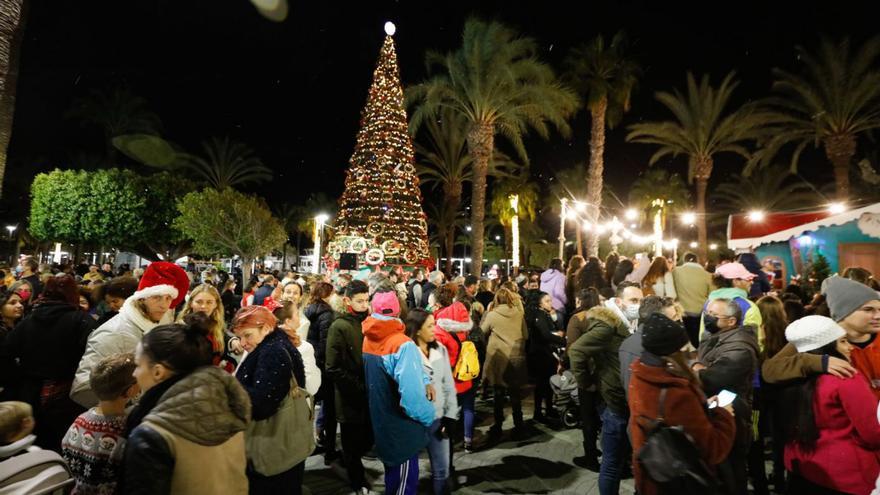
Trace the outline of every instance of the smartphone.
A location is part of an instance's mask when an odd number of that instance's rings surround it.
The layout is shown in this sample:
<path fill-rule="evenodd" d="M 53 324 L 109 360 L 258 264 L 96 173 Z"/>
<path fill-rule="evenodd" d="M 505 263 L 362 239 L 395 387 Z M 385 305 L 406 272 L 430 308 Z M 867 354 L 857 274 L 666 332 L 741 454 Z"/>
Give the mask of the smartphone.
<path fill-rule="evenodd" d="M 717 396 L 717 400 L 709 404 L 709 408 L 721 407 L 725 407 L 733 402 L 737 395 L 737 394 L 727 390 L 722 390 Z"/>

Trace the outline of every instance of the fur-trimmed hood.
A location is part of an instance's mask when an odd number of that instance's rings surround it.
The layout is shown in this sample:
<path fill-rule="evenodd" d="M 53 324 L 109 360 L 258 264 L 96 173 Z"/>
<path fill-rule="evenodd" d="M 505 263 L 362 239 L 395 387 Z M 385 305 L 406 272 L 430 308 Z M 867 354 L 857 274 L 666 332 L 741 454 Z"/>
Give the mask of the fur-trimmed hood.
<path fill-rule="evenodd" d="M 624 320 L 620 317 L 620 313 L 608 307 L 602 306 L 596 306 L 587 311 L 586 317 L 589 319 L 597 320 L 615 329 L 618 334 L 627 337 L 631 334 L 629 327 Z"/>

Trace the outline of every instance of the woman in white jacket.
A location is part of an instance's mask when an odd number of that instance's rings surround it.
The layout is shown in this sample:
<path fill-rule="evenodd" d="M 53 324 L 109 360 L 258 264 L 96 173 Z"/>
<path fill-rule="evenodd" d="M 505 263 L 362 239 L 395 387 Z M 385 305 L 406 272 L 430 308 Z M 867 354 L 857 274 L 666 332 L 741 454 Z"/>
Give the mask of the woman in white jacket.
<path fill-rule="evenodd" d="M 314 347 L 305 338 L 299 331 L 301 327 L 301 320 L 306 318 L 301 318 L 301 313 L 297 305 L 290 301 L 285 301 L 281 307 L 275 309 L 274 314 L 279 322 L 279 326 L 285 333 L 300 353 L 304 364 L 305 378 L 305 383 L 303 387 L 310 395 L 314 396 L 318 391 L 322 383 L 321 376 L 321 372 L 316 363 Z"/>
<path fill-rule="evenodd" d="M 677 295 L 671 270 L 669 268 L 666 258 L 662 256 L 656 256 L 653 260 L 647 273 L 642 281 L 644 295 L 655 295 L 662 298 L 666 297 L 676 299 Z"/>
<path fill-rule="evenodd" d="M 87 409 L 98 405 L 98 399 L 90 389 L 89 382 L 91 371 L 102 359 L 111 355 L 123 353 L 133 353 L 145 334 L 160 324 L 169 324 L 173 322 L 173 309 L 184 300 L 189 286 L 189 279 L 185 271 L 174 263 L 160 261 L 149 264 L 139 283 L 137 291 L 125 301 L 118 314 L 92 332 L 88 339 L 85 352 L 78 366 L 69 397 Z"/>
<path fill-rule="evenodd" d="M 406 333 L 417 345 L 421 351 L 425 372 L 431 379 L 428 393 L 435 407 L 435 420 L 431 427 L 428 451 L 431 464 L 433 491 L 435 495 L 447 494 L 446 487 L 451 465 L 451 447 L 449 435 L 457 421 L 458 411 L 457 396 L 448 354 L 445 347 L 436 342 L 434 332 L 435 323 L 432 315 L 420 307 L 409 311 L 406 317 Z"/>

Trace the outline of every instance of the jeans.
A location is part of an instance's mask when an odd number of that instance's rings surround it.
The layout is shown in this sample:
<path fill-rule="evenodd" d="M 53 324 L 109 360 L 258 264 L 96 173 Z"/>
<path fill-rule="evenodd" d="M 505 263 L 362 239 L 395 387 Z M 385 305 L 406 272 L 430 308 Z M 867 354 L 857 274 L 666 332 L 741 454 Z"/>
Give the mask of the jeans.
<path fill-rule="evenodd" d="M 520 390 L 518 387 L 502 387 L 496 386 L 493 388 L 494 402 L 494 417 L 495 423 L 492 428 L 500 430 L 504 421 L 505 417 L 504 409 L 505 405 L 505 396 L 509 392 L 515 427 L 520 427 L 523 423 L 523 419 L 521 403 Z"/>
<path fill-rule="evenodd" d="M 433 490 L 435 495 L 442 495 L 445 489 L 446 481 L 449 476 L 449 464 L 451 451 L 449 438 L 441 438 L 437 436 L 441 426 L 441 419 L 436 419 L 432 425 L 430 431 L 429 442 L 427 447 L 431 466 Z"/>
<path fill-rule="evenodd" d="M 461 407 L 464 429 L 464 438 L 466 442 L 472 441 L 474 430 L 475 404 L 476 387 L 472 387 L 467 391 L 457 395 L 458 403 Z"/>
<path fill-rule="evenodd" d="M 628 418 L 614 413 L 606 406 L 602 414 L 602 435 L 601 439 L 602 451 L 602 456 L 598 484 L 600 495 L 618 495 L 621 475 L 628 450 L 629 452 L 627 430 Z"/>
<path fill-rule="evenodd" d="M 385 495 L 416 495 L 418 486 L 419 470 L 418 453 L 402 464 L 395 466 L 384 465 L 385 471 L 384 477 L 385 483 Z"/>
<path fill-rule="evenodd" d="M 279 495 L 283 494 L 298 495 L 302 495 L 302 486 L 304 475 L 305 461 L 303 461 L 290 469 L 274 476 L 264 476 L 248 468 L 246 473 L 248 478 L 249 486 L 249 494 L 254 495 Z"/>
<path fill-rule="evenodd" d="M 578 395 L 580 403 L 581 419 L 581 425 L 583 437 L 584 456 L 598 458 L 599 452 L 597 445 L 600 430 L 602 425 L 599 413 L 601 400 L 598 392 L 579 388 Z"/>
<path fill-rule="evenodd" d="M 367 453 L 373 444 L 373 433 L 369 420 L 365 423 L 341 423 L 341 440 L 344 460 L 349 479 L 350 486 L 354 492 L 358 492 L 363 487 L 368 486 L 362 461 L 363 455 Z"/>

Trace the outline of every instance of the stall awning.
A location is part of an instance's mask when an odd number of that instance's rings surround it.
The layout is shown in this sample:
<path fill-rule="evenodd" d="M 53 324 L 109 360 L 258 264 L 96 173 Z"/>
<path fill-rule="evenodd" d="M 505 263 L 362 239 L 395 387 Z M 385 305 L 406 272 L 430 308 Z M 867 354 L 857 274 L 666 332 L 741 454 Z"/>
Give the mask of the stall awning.
<path fill-rule="evenodd" d="M 854 220 L 858 220 L 864 213 L 880 213 L 880 202 L 865 207 L 834 214 L 826 210 L 807 213 L 766 213 L 762 221 L 753 221 L 749 219 L 747 214 L 735 214 L 729 216 L 727 229 L 728 245 L 729 249 L 751 249 L 764 244 L 775 242 L 785 242 L 794 237 L 799 236 L 822 227 L 841 225 Z"/>

